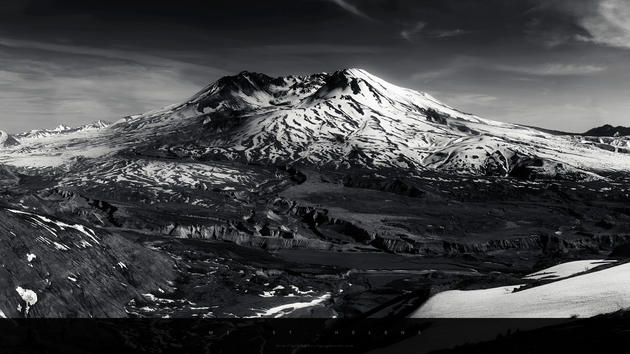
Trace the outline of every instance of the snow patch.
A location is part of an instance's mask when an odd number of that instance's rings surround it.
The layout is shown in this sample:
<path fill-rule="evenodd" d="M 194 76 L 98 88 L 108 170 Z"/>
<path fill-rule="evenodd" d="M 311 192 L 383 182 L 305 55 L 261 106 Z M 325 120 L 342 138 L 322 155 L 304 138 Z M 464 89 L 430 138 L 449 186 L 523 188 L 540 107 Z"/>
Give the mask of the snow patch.
<path fill-rule="evenodd" d="M 28 315 L 28 313 L 30 309 L 33 305 L 37 303 L 38 299 L 37 295 L 34 291 L 27 289 L 21 288 L 23 287 L 18 286 L 17 288 L 16 286 L 16 291 L 20 296 L 25 303 L 26 303 L 25 311 L 25 315 Z M 19 309 L 21 310 L 21 305 L 19 305 Z"/>
<path fill-rule="evenodd" d="M 299 309 L 304 308 L 312 307 L 321 304 L 327 300 L 331 297 L 330 292 L 323 295 L 308 302 L 299 302 L 280 305 L 261 312 L 257 312 L 254 316 L 250 316 L 247 318 L 273 317 L 278 318 L 291 313 Z"/>
<path fill-rule="evenodd" d="M 630 304 L 630 262 L 620 265 L 596 271 L 513 292 L 522 285 L 514 285 L 488 289 L 463 291 L 459 290 L 446 291 L 435 295 L 410 316 L 414 318 L 553 318 L 590 317 L 629 308 Z"/>

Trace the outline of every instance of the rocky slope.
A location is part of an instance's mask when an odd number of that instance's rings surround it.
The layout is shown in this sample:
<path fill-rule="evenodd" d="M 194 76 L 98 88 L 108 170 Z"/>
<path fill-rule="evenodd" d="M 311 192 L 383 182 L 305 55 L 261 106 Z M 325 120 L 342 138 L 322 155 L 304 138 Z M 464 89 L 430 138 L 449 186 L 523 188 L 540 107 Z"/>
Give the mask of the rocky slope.
<path fill-rule="evenodd" d="M 628 127 L 619 126 L 615 127 L 611 125 L 607 124 L 602 126 L 590 129 L 582 135 L 589 136 L 605 136 L 609 137 L 626 136 L 630 135 L 630 128 Z"/>
<path fill-rule="evenodd" d="M 86 226 L 27 211 L 0 207 L 0 256 L 1 260 L 0 275 L 1 292 L 0 317 L 123 317 L 127 315 L 124 310 L 126 304 L 134 298 L 141 298 L 143 294 L 160 289 L 171 292 L 173 288 L 168 284 L 175 278 L 170 259 L 116 235 L 94 230 Z"/>

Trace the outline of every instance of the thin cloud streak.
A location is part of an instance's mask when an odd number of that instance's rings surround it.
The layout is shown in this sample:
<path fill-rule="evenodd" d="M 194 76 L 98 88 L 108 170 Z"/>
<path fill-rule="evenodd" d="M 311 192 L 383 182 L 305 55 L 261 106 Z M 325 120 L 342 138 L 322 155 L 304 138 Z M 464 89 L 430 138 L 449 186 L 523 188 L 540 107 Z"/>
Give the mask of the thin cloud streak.
<path fill-rule="evenodd" d="M 184 66 L 192 68 L 202 68 L 205 70 L 212 70 L 217 75 L 224 75 L 228 73 L 222 69 L 209 67 L 147 54 L 132 51 L 115 49 L 104 49 L 92 47 L 80 46 L 42 42 L 27 40 L 23 40 L 0 37 L 0 46 L 22 49 L 29 49 L 53 52 L 69 54 L 99 57 L 106 59 L 115 59 L 139 63 L 147 65 L 171 67 L 180 67 Z"/>
<path fill-rule="evenodd" d="M 400 36 L 404 39 L 410 42 L 412 42 L 413 37 L 416 33 L 417 34 L 423 30 L 427 25 L 427 23 L 420 21 L 413 26 L 413 27 L 403 30 L 400 32 Z"/>
<path fill-rule="evenodd" d="M 363 12 L 356 6 L 350 3 L 349 3 L 345 0 L 329 0 L 336 4 L 343 9 L 356 16 L 363 18 L 367 20 L 374 21 L 374 19 Z"/>
<path fill-rule="evenodd" d="M 499 65 L 495 67 L 496 70 L 505 71 L 537 76 L 575 76 L 588 75 L 604 71 L 606 68 L 601 66 L 591 65 L 563 64 L 555 63 L 532 66 L 521 66 Z"/>
<path fill-rule="evenodd" d="M 579 64 L 547 63 L 526 65 L 497 63 L 489 63 L 487 59 L 474 57 L 465 57 L 458 57 L 448 62 L 445 66 L 431 70 L 417 72 L 411 75 L 412 81 L 426 82 L 430 82 L 435 80 L 460 74 L 465 71 L 476 70 L 486 70 L 498 73 L 514 73 L 534 77 L 588 76 L 603 72 L 608 69 L 604 66 L 589 64 Z M 518 78 L 526 80 L 526 78 Z"/>

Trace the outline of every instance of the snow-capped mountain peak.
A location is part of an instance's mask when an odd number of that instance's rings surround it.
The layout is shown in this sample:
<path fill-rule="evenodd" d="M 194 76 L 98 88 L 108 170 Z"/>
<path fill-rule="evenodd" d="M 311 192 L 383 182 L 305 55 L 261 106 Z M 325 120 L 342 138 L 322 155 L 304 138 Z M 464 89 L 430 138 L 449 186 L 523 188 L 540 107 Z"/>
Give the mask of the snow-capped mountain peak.
<path fill-rule="evenodd" d="M 484 119 L 458 110 L 442 103 L 428 94 L 394 85 L 362 69 L 351 68 L 333 72 L 308 75 L 275 77 L 246 71 L 222 78 L 204 88 L 185 102 L 147 113 L 126 117 L 109 126 L 102 122 L 78 128 L 36 131 L 15 136 L 22 144 L 29 138 L 47 136 L 72 136 L 73 132 L 93 131 L 92 135 L 104 137 L 102 141 L 91 138 L 89 144 L 100 144 L 96 151 L 105 153 L 122 149 L 177 151 L 177 155 L 205 159 L 225 159 L 268 164 L 294 164 L 333 168 L 397 169 L 410 172 L 428 169 L 452 173 L 510 175 L 528 178 L 532 176 L 583 178 L 597 178 L 598 173 L 630 170 L 630 154 L 623 153 L 630 145 L 623 139 L 594 141 L 579 135 L 561 135 L 534 128 Z"/>

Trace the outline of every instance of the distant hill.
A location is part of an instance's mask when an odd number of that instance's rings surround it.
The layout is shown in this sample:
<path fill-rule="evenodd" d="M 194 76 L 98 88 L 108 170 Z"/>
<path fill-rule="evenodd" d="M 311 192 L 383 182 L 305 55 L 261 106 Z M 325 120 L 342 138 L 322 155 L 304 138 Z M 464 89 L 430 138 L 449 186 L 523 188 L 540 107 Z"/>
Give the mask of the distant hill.
<path fill-rule="evenodd" d="M 630 127 L 617 126 L 617 127 L 607 124 L 602 126 L 591 129 L 584 133 L 582 135 L 591 136 L 626 136 L 630 135 Z"/>

